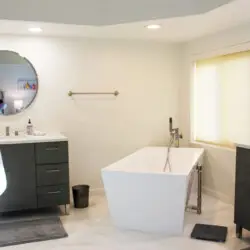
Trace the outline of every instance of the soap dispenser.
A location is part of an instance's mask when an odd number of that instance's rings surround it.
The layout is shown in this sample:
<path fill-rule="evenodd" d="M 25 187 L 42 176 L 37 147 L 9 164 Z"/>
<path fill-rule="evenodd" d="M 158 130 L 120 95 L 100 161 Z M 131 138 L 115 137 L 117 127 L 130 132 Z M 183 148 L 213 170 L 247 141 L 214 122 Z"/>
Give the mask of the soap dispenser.
<path fill-rule="evenodd" d="M 28 135 L 33 135 L 33 126 L 31 122 L 31 120 L 29 117 L 28 123 L 26 129 L 27 136 Z"/>

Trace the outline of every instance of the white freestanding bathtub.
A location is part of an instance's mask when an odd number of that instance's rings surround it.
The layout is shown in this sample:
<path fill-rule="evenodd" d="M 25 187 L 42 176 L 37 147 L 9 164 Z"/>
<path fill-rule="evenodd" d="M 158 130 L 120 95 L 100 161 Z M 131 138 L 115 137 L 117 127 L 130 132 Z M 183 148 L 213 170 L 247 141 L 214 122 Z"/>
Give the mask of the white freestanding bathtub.
<path fill-rule="evenodd" d="M 167 171 L 163 173 L 167 152 L 167 147 L 146 147 L 105 168 L 102 169 L 102 177 L 109 208 L 110 214 L 115 225 L 122 229 L 138 230 L 145 232 L 150 232 L 163 233 L 169 235 L 180 235 L 183 231 L 188 182 L 192 171 L 203 158 L 204 149 L 192 148 L 171 148 L 170 155 L 171 172 Z"/>

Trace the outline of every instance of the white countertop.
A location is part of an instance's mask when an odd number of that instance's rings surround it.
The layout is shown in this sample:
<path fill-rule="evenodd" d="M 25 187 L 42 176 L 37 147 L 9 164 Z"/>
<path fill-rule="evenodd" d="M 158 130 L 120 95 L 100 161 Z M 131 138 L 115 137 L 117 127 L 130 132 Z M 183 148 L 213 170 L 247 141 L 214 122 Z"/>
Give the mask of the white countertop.
<path fill-rule="evenodd" d="M 43 136 L 31 136 L 27 135 L 11 136 L 0 136 L 0 145 L 13 144 L 31 143 L 48 142 L 67 141 L 68 141 L 67 137 L 61 134 L 57 133 L 58 134 L 47 134 Z"/>

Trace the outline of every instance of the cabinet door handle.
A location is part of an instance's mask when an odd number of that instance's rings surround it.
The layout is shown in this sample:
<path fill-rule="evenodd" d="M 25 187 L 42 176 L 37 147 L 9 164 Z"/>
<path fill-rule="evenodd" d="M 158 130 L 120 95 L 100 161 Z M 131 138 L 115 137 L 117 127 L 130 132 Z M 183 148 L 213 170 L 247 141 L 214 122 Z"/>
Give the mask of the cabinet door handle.
<path fill-rule="evenodd" d="M 50 147 L 45 149 L 47 151 L 55 151 L 59 149 L 58 147 Z"/>
<path fill-rule="evenodd" d="M 60 191 L 50 191 L 52 192 L 48 192 L 48 194 L 60 194 L 62 192 Z"/>
<path fill-rule="evenodd" d="M 52 169 L 54 170 L 48 170 L 45 172 L 50 173 L 60 172 L 60 170 L 56 169 Z"/>

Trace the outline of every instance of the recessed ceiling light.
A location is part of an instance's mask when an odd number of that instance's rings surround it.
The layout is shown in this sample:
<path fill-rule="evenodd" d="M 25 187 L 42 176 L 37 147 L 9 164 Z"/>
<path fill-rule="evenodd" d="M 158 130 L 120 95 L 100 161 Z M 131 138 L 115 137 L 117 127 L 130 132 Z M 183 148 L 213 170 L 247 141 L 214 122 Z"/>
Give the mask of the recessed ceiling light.
<path fill-rule="evenodd" d="M 28 30 L 33 33 L 41 33 L 43 30 L 39 27 L 31 27 L 33 28 L 29 28 Z"/>
<path fill-rule="evenodd" d="M 157 24 L 149 24 L 151 25 L 147 25 L 146 28 L 152 30 L 156 30 L 161 28 L 161 25 Z"/>

